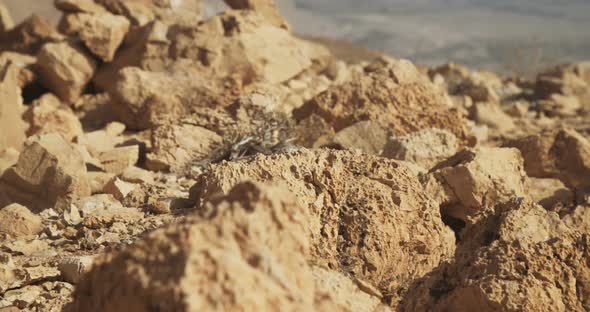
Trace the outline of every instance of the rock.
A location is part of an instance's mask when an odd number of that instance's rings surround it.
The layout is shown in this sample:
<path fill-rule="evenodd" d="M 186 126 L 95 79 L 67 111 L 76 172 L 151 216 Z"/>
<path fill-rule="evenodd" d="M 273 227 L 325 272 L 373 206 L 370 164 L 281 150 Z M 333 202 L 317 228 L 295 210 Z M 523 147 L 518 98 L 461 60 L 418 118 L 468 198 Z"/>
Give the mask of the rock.
<path fill-rule="evenodd" d="M 77 284 L 81 280 L 81 276 L 87 273 L 91 270 L 93 263 L 93 257 L 89 256 L 77 256 L 63 259 L 59 265 L 59 269 L 61 273 L 63 279 L 68 282 L 73 284 Z"/>
<path fill-rule="evenodd" d="M 26 125 L 21 116 L 23 109 L 23 100 L 21 96 L 21 90 L 17 83 L 17 68 L 10 64 L 0 69 L 0 98 L 2 99 L 0 102 L 0 150 L 11 148 L 20 150 L 26 138 Z"/>
<path fill-rule="evenodd" d="M 556 179 L 529 178 L 527 181 L 527 189 L 529 192 L 532 200 L 549 210 L 553 209 L 557 205 L 561 205 L 566 206 L 574 202 L 575 198 L 574 193 L 569 189 L 560 181 Z"/>
<path fill-rule="evenodd" d="M 125 131 L 125 126 L 118 122 L 113 122 L 108 124 L 107 124 L 105 128 L 95 131 L 87 132 L 82 136 L 78 137 L 78 144 L 86 146 L 93 155 L 99 155 L 100 153 L 109 151 L 115 149 L 116 146 L 123 143 L 126 140 L 120 135 Z"/>
<path fill-rule="evenodd" d="M 516 128 L 513 119 L 500 108 L 499 104 L 492 102 L 478 102 L 473 105 L 471 109 L 470 118 L 479 124 L 485 125 L 491 128 L 496 130 L 500 133 L 505 133 Z"/>
<path fill-rule="evenodd" d="M 118 178 L 112 178 L 104 187 L 103 192 L 107 194 L 113 195 L 118 201 L 123 201 L 127 195 L 131 193 L 136 187 L 133 183 L 129 183 L 121 180 Z"/>
<path fill-rule="evenodd" d="M 128 168 L 135 165 L 138 161 L 139 157 L 139 145 L 132 145 L 130 146 L 117 147 L 111 150 L 100 153 L 98 157 L 101 163 L 101 166 L 104 171 L 118 175 L 124 172 Z"/>
<path fill-rule="evenodd" d="M 36 57 L 24 54 L 13 52 L 8 51 L 0 52 L 0 68 L 3 68 L 10 64 L 16 65 L 16 71 L 17 83 L 20 88 L 30 87 L 31 85 L 35 83 L 37 79 L 37 75 L 34 71 L 33 67 L 37 60 Z"/>
<path fill-rule="evenodd" d="M 459 147 L 459 143 L 456 137 L 448 131 L 437 129 L 426 129 L 405 136 L 397 137 L 393 137 L 384 145 L 382 156 L 387 158 L 407 161 L 418 165 L 424 168 L 429 169 L 441 161 L 453 156 L 457 152 Z"/>
<path fill-rule="evenodd" d="M 345 307 L 350 311 L 380 311 L 385 312 L 390 311 L 390 308 L 382 304 L 380 298 L 364 291 L 355 282 L 345 275 L 338 272 L 317 267 L 313 267 L 312 272 L 317 290 L 318 292 L 322 292 L 327 294 L 337 303 Z"/>
<path fill-rule="evenodd" d="M 67 35 L 79 37 L 93 54 L 97 56 L 102 60 L 106 62 L 112 61 L 117 50 L 123 41 L 130 27 L 130 23 L 125 17 L 119 16 L 105 12 L 92 14 L 84 13 L 68 14 L 64 16 L 60 24 L 60 30 Z"/>
<path fill-rule="evenodd" d="M 51 42 L 57 42 L 64 39 L 62 35 L 47 21 L 37 15 L 34 14 L 9 31 L 0 33 L 0 51 L 10 51 L 32 55 L 36 55 L 37 53 L 44 44 Z"/>
<path fill-rule="evenodd" d="M 305 237 L 299 234 L 304 232 L 306 211 L 297 204 L 292 194 L 282 187 L 270 187 L 246 182 L 239 185 L 226 197 L 212 203 L 213 214 L 201 222 L 193 220 L 163 228 L 150 233 L 142 240 L 116 253 L 99 256 L 92 269 L 77 287 L 74 299 L 66 311 L 127 311 L 131 306 L 143 311 L 155 305 L 162 309 L 176 311 L 229 310 L 241 309 L 262 311 L 267 310 L 313 310 L 314 298 L 314 285 L 306 259 L 308 243 Z"/>
<path fill-rule="evenodd" d="M 557 116 L 572 116 L 576 115 L 577 111 L 582 108 L 581 102 L 578 97 L 570 95 L 552 94 L 548 100 L 542 100 L 538 101 L 538 105 L 539 109 L 547 115 L 552 117 Z"/>
<path fill-rule="evenodd" d="M 311 151 L 302 149 L 297 151 L 266 156 L 260 155 L 241 161 L 225 162 L 210 166 L 191 190 L 191 199 L 198 202 L 197 206 L 204 210 L 203 203 L 221 193 L 226 193 L 241 180 L 270 181 L 283 181 L 297 197 L 298 202 L 310 212 L 311 217 L 306 223 L 311 245 L 311 261 L 319 265 L 348 273 L 352 276 L 366 281 L 384 293 L 401 294 L 406 283 L 425 274 L 454 252 L 454 237 L 452 231 L 442 223 L 439 208 L 424 192 L 414 172 L 401 163 L 383 158 L 346 151 L 318 150 Z M 392 301 L 399 299 L 398 295 L 393 295 Z"/>
<path fill-rule="evenodd" d="M 590 308 L 589 294 L 590 288 L 589 280 L 590 272 L 587 264 L 590 259 L 588 254 L 582 246 L 588 243 L 587 230 L 582 223 L 562 221 L 557 214 L 545 211 L 542 207 L 525 202 L 515 203 L 491 222 L 485 221 L 473 228 L 478 235 L 463 236 L 468 242 L 459 247 L 454 261 L 433 271 L 429 277 L 416 283 L 407 293 L 408 294 L 398 311 L 451 311 L 464 309 L 466 303 L 477 305 L 481 311 L 496 311 L 500 309 L 511 311 L 584 311 Z M 578 207 L 575 211 L 585 211 L 587 217 L 588 207 Z M 479 242 L 480 236 L 486 238 Z"/>
<path fill-rule="evenodd" d="M 178 172 L 189 167 L 193 161 L 208 157 L 212 154 L 213 150 L 221 145 L 222 141 L 222 137 L 216 133 L 205 128 L 188 123 L 181 123 L 179 124 L 165 125 L 156 128 L 152 133 L 152 152 L 147 155 L 146 164 L 148 169 L 155 171 L 169 170 L 174 172 Z"/>
<path fill-rule="evenodd" d="M 554 94 L 559 94 L 567 96 L 574 96 L 578 98 L 581 103 L 587 103 L 590 99 L 590 82 L 588 72 L 588 64 L 583 62 L 576 64 L 567 64 L 557 66 L 539 74 L 534 87 L 535 95 L 538 99 L 548 99 Z"/>
<path fill-rule="evenodd" d="M 123 207 L 119 201 L 109 194 L 102 194 L 100 195 L 95 195 L 81 199 L 75 203 L 76 206 L 82 214 L 83 219 L 82 224 L 86 227 L 92 229 L 98 229 L 107 227 L 116 222 L 120 222 L 126 224 L 132 224 L 142 219 L 144 215 L 142 212 L 134 208 Z"/>
<path fill-rule="evenodd" d="M 257 12 L 264 16 L 272 25 L 279 27 L 284 28 L 288 30 L 289 26 L 285 19 L 281 16 L 278 9 L 275 4 L 274 0 L 224 0 L 225 2 L 230 8 L 238 10 L 252 10 Z"/>
<path fill-rule="evenodd" d="M 384 147 L 387 142 L 388 135 L 387 131 L 377 124 L 371 121 L 361 121 L 338 132 L 333 139 L 334 143 L 346 149 L 359 150 L 366 153 L 378 155 L 382 152 Z"/>
<path fill-rule="evenodd" d="M 149 171 L 135 166 L 131 166 L 124 170 L 120 176 L 121 180 L 126 182 L 139 184 L 140 183 L 145 183 L 154 184 L 155 179 L 153 173 Z"/>
<path fill-rule="evenodd" d="M 294 117 L 298 120 L 302 120 L 314 114 L 319 115 L 338 131 L 354 124 L 359 121 L 370 120 L 387 129 L 391 129 L 394 135 L 403 135 L 428 128 L 438 128 L 450 131 L 462 142 L 467 139 L 465 124 L 459 114 L 451 111 L 442 93 L 437 90 L 409 61 L 402 60 L 364 76 L 357 80 L 333 87 L 317 96 L 300 108 L 294 111 Z"/>
<path fill-rule="evenodd" d="M 4 171 L 15 164 L 18 161 L 19 153 L 18 151 L 12 148 L 9 148 L 4 150 L 0 150 L 0 177 Z"/>
<path fill-rule="evenodd" d="M 590 188 L 590 181 L 588 177 L 590 174 L 590 142 L 580 134 L 574 130 L 570 129 L 558 129 L 556 130 L 547 130 L 535 135 L 524 137 L 506 142 L 505 146 L 518 148 L 523 155 L 526 173 L 530 176 L 537 178 L 553 178 L 561 180 L 568 188 L 585 190 Z"/>
<path fill-rule="evenodd" d="M 525 186 L 526 175 L 522 158 L 518 150 L 513 148 L 494 148 L 482 147 L 476 150 L 468 149 L 462 150 L 452 157 L 432 168 L 432 174 L 441 184 L 444 188 L 447 196 L 441 203 L 441 208 L 444 214 L 467 222 L 471 222 L 487 215 L 496 205 L 501 204 L 516 198 L 528 198 Z"/>
<path fill-rule="evenodd" d="M 111 173 L 91 171 L 92 172 L 88 172 L 88 178 L 90 185 L 92 194 L 102 193 L 107 183 L 109 183 L 116 175 Z"/>
<path fill-rule="evenodd" d="M 43 228 L 42 221 L 40 217 L 30 212 L 30 210 L 23 206 L 18 204 L 13 204 L 0 209 L 0 235 L 7 235 L 11 237 L 17 238 L 21 236 L 35 235 L 41 232 Z"/>
<path fill-rule="evenodd" d="M 23 115 L 24 120 L 29 123 L 30 127 L 27 131 L 27 136 L 39 135 L 51 133 L 59 133 L 70 143 L 74 138 L 83 134 L 82 126 L 79 120 L 69 106 L 63 105 L 57 97 L 50 93 L 48 93 L 32 103 Z"/>
<path fill-rule="evenodd" d="M 56 0 L 55 3 L 56 8 L 64 12 L 71 13 L 100 13 L 107 12 L 105 8 L 99 5 L 93 0 Z"/>
<path fill-rule="evenodd" d="M 67 103 L 73 103 L 80 97 L 87 84 L 92 78 L 97 65 L 96 61 L 87 53 L 81 48 L 72 43 L 63 42 L 59 43 L 49 43 L 43 46 L 37 57 L 37 66 L 42 84 Z"/>
<path fill-rule="evenodd" d="M 14 21 L 10 13 L 10 12 L 4 3 L 0 3 L 0 33 L 2 33 L 8 31 L 12 28 L 14 27 Z"/>
<path fill-rule="evenodd" d="M 50 208 L 60 211 L 67 207 L 70 200 L 90 195 L 90 188 L 87 178 L 87 173 L 85 164 L 81 154 L 58 134 L 49 134 L 36 137 L 32 137 L 27 141 L 16 165 L 6 170 L 0 179 L 0 189 L 10 201 L 22 204 L 35 212 L 41 211 Z"/>

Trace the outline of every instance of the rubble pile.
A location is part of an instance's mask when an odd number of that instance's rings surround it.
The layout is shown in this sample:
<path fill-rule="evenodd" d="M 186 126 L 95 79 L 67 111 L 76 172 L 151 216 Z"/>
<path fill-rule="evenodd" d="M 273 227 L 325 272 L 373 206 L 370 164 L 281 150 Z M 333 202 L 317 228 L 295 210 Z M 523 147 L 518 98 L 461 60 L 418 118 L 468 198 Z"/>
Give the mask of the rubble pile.
<path fill-rule="evenodd" d="M 206 18 L 200 0 L 55 0 L 62 16 L 56 26 L 34 15 L 15 25 L 8 11 L 0 2 L 0 311 L 455 311 L 589 311 L 590 307 L 590 67 L 588 62 L 560 65 L 540 73 L 534 80 L 477 71 L 453 63 L 429 68 L 387 56 L 352 64 L 337 59 L 328 48 L 295 35 L 272 0 L 226 0 L 227 10 Z"/>

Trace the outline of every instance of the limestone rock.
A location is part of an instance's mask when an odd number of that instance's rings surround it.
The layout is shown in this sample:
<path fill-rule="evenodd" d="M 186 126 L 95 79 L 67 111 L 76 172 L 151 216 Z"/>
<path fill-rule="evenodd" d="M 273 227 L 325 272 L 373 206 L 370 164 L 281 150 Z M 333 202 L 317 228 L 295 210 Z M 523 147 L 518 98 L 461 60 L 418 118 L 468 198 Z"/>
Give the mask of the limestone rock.
<path fill-rule="evenodd" d="M 87 178 L 87 173 L 85 164 L 81 154 L 71 144 L 67 142 L 58 134 L 48 134 L 37 137 L 32 137 L 27 141 L 16 165 L 6 170 L 0 179 L 0 189 L 11 202 L 18 202 L 37 212 L 53 207 L 57 212 L 63 210 L 71 200 L 90 195 L 90 188 Z"/>
<path fill-rule="evenodd" d="M 98 4 L 93 0 L 56 0 L 55 3 L 56 8 L 64 12 L 73 13 L 101 13 L 106 12 L 106 9 Z"/>
<path fill-rule="evenodd" d="M 106 12 L 93 14 L 83 13 L 71 14 L 65 15 L 60 24 L 60 28 L 64 33 L 69 35 L 78 36 L 90 51 L 101 59 L 106 62 L 112 61 L 117 50 L 123 41 L 130 27 L 130 23 L 125 17 L 114 15 Z"/>
<path fill-rule="evenodd" d="M 138 161 L 139 157 L 139 145 L 132 145 L 128 146 L 119 147 L 103 152 L 98 155 L 98 159 L 101 163 L 101 167 L 104 171 L 118 175 L 124 172 L 128 168 L 135 165 Z"/>
<path fill-rule="evenodd" d="M 21 116 L 23 108 L 23 101 L 21 95 L 21 90 L 17 83 L 17 68 L 10 64 L 0 69 L 0 150 L 11 148 L 20 150 L 26 138 L 26 125 Z"/>
<path fill-rule="evenodd" d="M 79 256 L 77 257 L 70 257 L 62 260 L 59 265 L 59 269 L 64 280 L 71 283 L 76 284 L 80 281 L 82 275 L 87 273 L 91 270 L 93 262 L 93 257 L 87 256 Z"/>
<path fill-rule="evenodd" d="M 587 264 L 590 258 L 584 247 L 588 242 L 587 228 L 584 228 L 583 219 L 575 221 L 568 216 L 562 221 L 556 213 L 548 212 L 539 206 L 525 202 L 515 203 L 491 222 L 485 221 L 478 226 L 477 232 L 482 233 L 486 239 L 473 245 L 466 243 L 459 247 L 454 261 L 432 272 L 431 276 L 419 282 L 409 292 L 407 297 L 399 308 L 400 311 L 439 311 L 462 310 L 467 306 L 477 306 L 480 311 L 495 311 L 499 309 L 507 311 L 582 311 L 590 309 L 589 293 L 590 295 L 590 271 Z M 590 210 L 586 207 L 577 207 L 575 213 L 583 213 L 588 217 Z M 473 235 L 464 237 L 468 241 L 476 240 L 480 238 Z"/>
<path fill-rule="evenodd" d="M 531 199 L 546 209 L 551 210 L 557 205 L 561 205 L 566 206 L 574 202 L 575 198 L 574 193 L 563 184 L 560 180 L 547 178 L 544 179 L 540 178 L 529 178 L 527 181 L 527 189 L 531 195 Z"/>
<path fill-rule="evenodd" d="M 280 14 L 274 0 L 225 0 L 225 3 L 233 9 L 240 10 L 252 10 L 258 12 L 264 16 L 270 23 L 278 27 L 289 29 L 289 26 L 284 18 Z"/>
<path fill-rule="evenodd" d="M 453 156 L 457 152 L 459 147 L 459 143 L 456 137 L 448 131 L 437 129 L 425 129 L 405 136 L 397 137 L 392 137 L 386 144 L 383 150 L 382 156 L 387 158 L 407 161 L 429 169 L 441 161 Z"/>
<path fill-rule="evenodd" d="M 123 181 L 115 177 L 104 186 L 103 192 L 111 195 L 121 202 L 125 199 L 125 197 L 133 191 L 136 187 L 134 184 Z"/>
<path fill-rule="evenodd" d="M 523 156 L 526 171 L 529 176 L 539 178 L 555 178 L 560 180 L 568 187 L 574 189 L 586 189 L 590 188 L 590 181 L 588 178 L 590 175 L 590 141 L 574 130 L 570 129 L 558 129 L 556 130 L 547 130 L 537 134 L 509 141 L 504 145 L 519 149 Z"/>
<path fill-rule="evenodd" d="M 440 163 L 432 169 L 432 174 L 444 187 L 448 197 L 441 203 L 443 212 L 455 218 L 472 222 L 485 215 L 497 205 L 511 200 L 515 198 L 528 198 L 525 186 L 526 175 L 522 158 L 518 150 L 513 148 L 494 148 L 482 147 L 476 150 L 465 149 L 445 161 Z"/>
<path fill-rule="evenodd" d="M 80 96 L 84 90 L 87 84 L 92 78 L 97 65 L 95 60 L 81 48 L 72 43 L 63 42 L 59 43 L 50 43 L 43 46 L 37 57 L 37 66 L 41 81 L 44 85 L 64 101 L 70 103 L 75 102 Z"/>
<path fill-rule="evenodd" d="M 576 114 L 578 110 L 582 108 L 582 105 L 578 97 L 570 95 L 552 94 L 549 99 L 543 100 L 538 101 L 539 109 L 543 112 L 548 116 L 572 116 Z"/>
<path fill-rule="evenodd" d="M 261 155 L 241 161 L 213 165 L 201 176 L 191 192 L 191 198 L 201 203 L 218 194 L 227 192 L 243 178 L 258 181 L 276 180 L 285 182 L 298 200 L 311 213 L 306 232 L 310 238 L 312 263 L 349 273 L 353 276 L 366 281 L 381 291 L 394 294 L 392 300 L 397 300 L 403 291 L 405 283 L 426 273 L 452 254 L 454 249 L 454 237 L 452 231 L 442 223 L 438 206 L 425 194 L 415 174 L 407 167 L 395 161 L 351 152 L 322 150 L 310 151 L 302 150 L 266 156 Z"/>
<path fill-rule="evenodd" d="M 144 215 L 139 209 L 123 207 L 119 201 L 109 194 L 100 194 L 80 199 L 75 203 L 82 215 L 83 220 L 82 223 L 86 228 L 97 229 L 107 227 L 116 222 L 120 222 L 126 224 L 137 222 L 143 218 Z"/>
<path fill-rule="evenodd" d="M 59 133 L 70 143 L 74 138 L 83 134 L 82 126 L 79 120 L 70 107 L 65 105 L 55 96 L 49 93 L 32 103 L 22 117 L 31 125 L 27 131 L 27 136 L 39 135 L 51 133 Z"/>
<path fill-rule="evenodd" d="M 473 105 L 470 114 L 470 119 L 474 120 L 479 124 L 485 125 L 491 128 L 496 130 L 500 133 L 504 133 L 509 131 L 515 128 L 514 120 L 500 108 L 499 104 L 492 102 L 480 102 Z"/>
<path fill-rule="evenodd" d="M 33 213 L 27 208 L 18 204 L 13 204 L 0 209 L 0 235 L 7 235 L 14 238 L 17 238 L 21 236 L 35 235 L 42 231 L 43 227 L 41 218 Z"/>
<path fill-rule="evenodd" d="M 10 12 L 4 3 L 0 3 L 0 33 L 6 32 L 7 31 L 14 27 L 14 21 L 10 13 Z"/>
<path fill-rule="evenodd" d="M 193 125 L 189 123 L 182 123 L 180 124 L 166 125 L 156 128 L 152 134 L 152 143 L 153 151 L 147 155 L 147 163 L 148 168 L 155 171 L 164 170 L 169 170 L 178 172 L 190 165 L 191 161 L 202 159 L 212 154 L 213 150 L 219 146 L 222 141 L 222 137 L 216 133 L 203 127 Z"/>
<path fill-rule="evenodd" d="M 6 148 L 8 149 L 0 150 L 0 177 L 4 171 L 13 165 L 17 162 L 19 156 L 19 152 L 16 149 L 12 148 Z"/>
<path fill-rule="evenodd" d="M 334 143 L 346 149 L 359 150 L 366 153 L 378 155 L 382 152 L 384 147 L 387 142 L 388 135 L 387 131 L 377 124 L 371 121 L 361 121 L 338 132 L 333 139 Z"/>
<path fill-rule="evenodd" d="M 467 139 L 465 124 L 459 114 L 450 110 L 442 93 L 435 88 L 409 61 L 401 60 L 390 66 L 368 74 L 355 81 L 332 87 L 314 98 L 299 109 L 294 111 L 294 115 L 299 121 L 313 114 L 319 115 L 338 131 L 360 121 L 369 120 L 374 122 L 387 129 L 392 129 L 394 135 L 402 135 L 428 128 L 438 128 L 450 131 L 458 137 L 461 142 Z"/>
<path fill-rule="evenodd" d="M 156 306 L 160 309 L 178 311 L 222 310 L 312 310 L 314 302 L 314 285 L 306 260 L 308 242 L 300 233 L 304 232 L 306 212 L 284 188 L 263 186 L 246 182 L 237 186 L 228 196 L 213 203 L 210 208 L 216 212 L 202 221 L 195 220 L 173 225 L 150 233 L 143 239 L 117 253 L 104 255 L 97 259 L 92 270 L 78 286 L 69 311 L 127 311 L 131 308 L 141 310 Z"/>
<path fill-rule="evenodd" d="M 40 48 L 45 44 L 49 42 L 55 42 L 63 40 L 63 35 L 59 34 L 55 28 L 47 21 L 37 15 L 33 14 L 33 15 L 16 26 L 7 32 L 0 33 L 0 51 L 12 51 L 25 54 L 36 55 Z"/>

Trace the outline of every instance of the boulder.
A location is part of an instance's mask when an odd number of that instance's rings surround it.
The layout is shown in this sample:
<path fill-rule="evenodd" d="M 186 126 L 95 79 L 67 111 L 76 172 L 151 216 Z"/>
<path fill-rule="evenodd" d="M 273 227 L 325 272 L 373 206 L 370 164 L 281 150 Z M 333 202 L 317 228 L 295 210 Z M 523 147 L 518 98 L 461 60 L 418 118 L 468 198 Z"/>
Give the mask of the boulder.
<path fill-rule="evenodd" d="M 89 54 L 80 47 L 72 43 L 64 42 L 58 43 L 50 43 L 43 46 L 37 57 L 37 68 L 42 84 L 67 103 L 73 103 L 80 97 L 86 87 L 87 84 L 92 78 L 98 63 Z"/>
<path fill-rule="evenodd" d="M 456 137 L 449 131 L 437 129 L 426 129 L 403 136 L 395 137 L 390 138 L 383 148 L 382 156 L 387 158 L 407 161 L 416 164 L 428 170 L 438 163 L 454 155 L 458 150 L 460 144 Z"/>
<path fill-rule="evenodd" d="M 44 95 L 39 99 L 33 102 L 28 108 L 23 115 L 24 120 L 29 123 L 29 127 L 27 131 L 27 136 L 39 135 L 51 133 L 59 133 L 70 143 L 74 138 L 83 134 L 82 126 L 79 120 L 70 107 L 61 103 L 60 99 L 50 93 Z"/>
<path fill-rule="evenodd" d="M 0 190 L 9 201 L 19 203 L 36 212 L 51 208 L 57 211 L 63 211 L 72 200 L 90 195 L 90 186 L 87 179 L 86 166 L 82 156 L 75 147 L 66 141 L 58 134 L 53 133 L 35 137 L 31 137 L 26 143 L 15 166 L 8 169 L 0 178 Z"/>
<path fill-rule="evenodd" d="M 0 236 L 5 235 L 15 238 L 19 238 L 20 236 L 37 235 L 43 230 L 42 218 L 32 213 L 28 208 L 18 204 L 12 204 L 0 209 Z"/>
<path fill-rule="evenodd" d="M 21 96 L 21 90 L 17 82 L 17 73 L 18 69 L 15 65 L 9 64 L 0 69 L 0 151 L 9 148 L 20 150 L 26 138 L 26 125 L 21 116 L 23 109 L 23 100 Z"/>
<path fill-rule="evenodd" d="M 60 30 L 67 35 L 79 37 L 89 50 L 103 61 L 108 62 L 112 61 L 118 48 L 122 43 L 130 27 L 130 23 L 125 17 L 119 16 L 106 12 L 92 14 L 84 13 L 68 14 L 64 16 L 60 23 Z"/>

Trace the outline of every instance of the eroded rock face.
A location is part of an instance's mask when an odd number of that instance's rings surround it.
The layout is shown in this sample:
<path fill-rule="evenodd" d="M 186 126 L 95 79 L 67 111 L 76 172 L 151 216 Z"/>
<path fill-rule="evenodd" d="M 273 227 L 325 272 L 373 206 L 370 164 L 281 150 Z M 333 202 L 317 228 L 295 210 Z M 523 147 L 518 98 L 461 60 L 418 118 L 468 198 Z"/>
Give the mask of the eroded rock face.
<path fill-rule="evenodd" d="M 314 283 L 306 261 L 308 242 L 303 234 L 307 212 L 285 188 L 265 186 L 247 182 L 237 185 L 227 196 L 210 204 L 211 215 L 202 220 L 196 219 L 155 231 L 140 241 L 118 253 L 108 254 L 97 259 L 92 270 L 81 282 L 77 289 L 70 311 L 140 311 L 154 308 L 178 311 L 227 310 L 243 309 L 248 310 L 313 310 Z"/>
<path fill-rule="evenodd" d="M 394 135 L 403 135 L 427 128 L 437 128 L 450 131 L 462 141 L 467 140 L 467 134 L 464 123 L 459 114 L 450 110 L 444 97 L 429 81 L 427 77 L 418 72 L 414 65 L 408 61 L 403 60 L 361 77 L 358 81 L 354 81 L 333 87 L 317 96 L 302 107 L 294 111 L 294 115 L 299 121 L 313 114 L 321 116 L 338 131 L 359 121 L 370 120 L 378 123 L 383 127 L 392 129 Z"/>
<path fill-rule="evenodd" d="M 423 275 L 452 254 L 454 250 L 454 233 L 442 223 L 438 207 L 423 191 L 417 178 L 411 170 L 398 162 L 377 157 L 341 151 L 318 150 L 314 151 L 302 150 L 268 156 L 259 156 L 239 162 L 228 162 L 213 166 L 201 176 L 199 182 L 193 187 L 192 198 L 202 203 L 220 193 L 226 193 L 237 183 L 245 178 L 260 181 L 277 180 L 285 183 L 311 215 L 305 232 L 311 239 L 311 261 L 319 265 L 349 273 L 391 295 L 390 301 L 398 300 L 398 294 L 403 293 L 407 282 Z"/>
<path fill-rule="evenodd" d="M 572 214 L 560 219 L 556 213 L 548 212 L 540 206 L 526 202 L 508 204 L 505 211 L 493 220 L 488 220 L 474 226 L 472 230 L 484 235 L 465 234 L 464 246 L 459 246 L 454 260 L 442 266 L 425 279 L 417 282 L 401 305 L 401 311 L 433 310 L 438 311 L 456 310 L 460 311 L 476 306 L 483 311 L 534 311 L 583 311 L 589 309 L 590 275 L 587 227 L 587 222 L 575 215 L 584 215 L 587 220 L 590 212 L 589 207 L 579 206 Z"/>
<path fill-rule="evenodd" d="M 559 179 L 567 186 L 574 189 L 580 189 L 585 190 L 590 188 L 590 150 L 590 142 L 580 134 L 574 130 L 570 129 L 559 129 L 557 130 L 547 130 L 535 135 L 509 141 L 505 145 L 519 149 L 523 156 L 524 160 L 525 170 L 529 176 L 539 178 L 554 178 Z"/>
<path fill-rule="evenodd" d="M 71 200 L 90 195 L 90 188 L 86 174 L 86 167 L 81 154 L 59 134 L 53 133 L 30 138 L 26 143 L 15 166 L 6 170 L 0 179 L 0 190 L 10 203 L 15 202 L 20 203 L 34 211 L 41 211 L 48 208 L 53 208 L 58 211 L 65 209 Z"/>
<path fill-rule="evenodd" d="M 7 235 L 11 237 L 17 237 L 29 235 L 37 235 L 43 228 L 41 217 L 34 214 L 24 206 L 17 204 L 13 204 L 0 209 L 0 235 Z"/>

